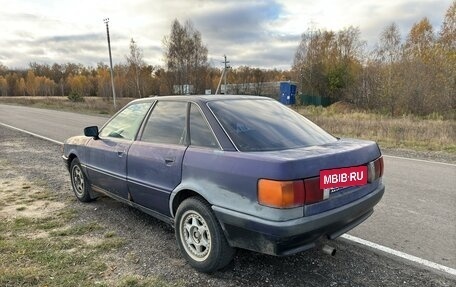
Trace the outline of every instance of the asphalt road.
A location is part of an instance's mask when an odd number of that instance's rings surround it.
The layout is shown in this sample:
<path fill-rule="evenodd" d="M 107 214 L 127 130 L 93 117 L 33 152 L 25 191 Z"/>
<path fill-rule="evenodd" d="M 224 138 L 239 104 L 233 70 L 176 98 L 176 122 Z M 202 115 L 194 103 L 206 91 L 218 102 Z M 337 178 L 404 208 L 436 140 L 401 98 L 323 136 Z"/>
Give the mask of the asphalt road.
<path fill-rule="evenodd" d="M 83 128 L 92 125 L 97 125 L 100 127 L 106 122 L 108 118 L 99 116 L 92 116 L 66 112 L 42 109 L 27 107 L 8 105 L 0 105 L 0 123 L 6 124 L 38 134 L 58 141 L 63 142 L 68 138 L 75 135 L 79 135 L 83 134 Z"/>
<path fill-rule="evenodd" d="M 436 163 L 403 158 L 385 156 L 385 171 L 384 182 L 386 186 L 385 196 L 376 208 L 373 217 L 348 233 L 363 239 L 452 268 L 456 268 L 456 165 Z M 0 105 L 0 122 L 62 142 L 70 136 L 81 134 L 85 126 L 96 125 L 101 126 L 108 118 L 18 106 Z"/>

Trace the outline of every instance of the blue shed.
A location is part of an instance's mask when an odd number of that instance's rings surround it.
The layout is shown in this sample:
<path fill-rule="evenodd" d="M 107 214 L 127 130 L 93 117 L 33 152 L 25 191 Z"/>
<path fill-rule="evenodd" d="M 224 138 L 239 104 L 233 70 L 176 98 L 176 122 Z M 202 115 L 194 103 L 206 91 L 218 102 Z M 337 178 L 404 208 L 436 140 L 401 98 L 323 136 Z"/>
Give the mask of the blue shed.
<path fill-rule="evenodd" d="M 280 102 L 286 105 L 292 105 L 296 103 L 296 92 L 297 88 L 296 84 L 293 83 L 288 81 L 289 82 L 281 82 L 280 85 L 280 94 L 279 96 Z"/>

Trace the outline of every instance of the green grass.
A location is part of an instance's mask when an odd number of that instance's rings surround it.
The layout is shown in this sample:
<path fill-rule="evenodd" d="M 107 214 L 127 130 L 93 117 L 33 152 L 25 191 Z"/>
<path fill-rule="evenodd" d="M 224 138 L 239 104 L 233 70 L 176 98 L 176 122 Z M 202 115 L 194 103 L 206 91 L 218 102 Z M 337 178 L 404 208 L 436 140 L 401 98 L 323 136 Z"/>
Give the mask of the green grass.
<path fill-rule="evenodd" d="M 100 243 L 94 245 L 93 248 L 99 251 L 106 251 L 115 250 L 121 247 L 126 244 L 126 242 L 123 238 L 117 237 L 109 237 L 111 238 L 106 238 Z"/>
<path fill-rule="evenodd" d="M 86 223 L 75 223 L 79 216 L 79 211 L 73 208 L 64 208 L 53 213 L 43 214 L 44 217 L 37 218 L 22 216 L 18 213 L 15 217 L 8 217 L 0 220 L 0 286 L 112 286 L 104 275 L 107 268 L 106 257 L 115 252 L 126 243 L 125 239 L 118 237 L 113 231 L 108 238 L 103 231 L 105 227 L 94 221 Z M 34 193 L 28 191 L 34 184 L 25 183 L 19 185 L 13 193 L 22 195 L 24 188 L 28 192 L 20 199 L 13 201 L 8 201 L 9 205 L 13 205 L 18 212 L 25 210 L 26 206 L 21 205 L 23 201 L 31 202 L 38 201 L 58 200 L 47 190 L 40 190 Z M 5 195 L 4 191 L 0 189 L 0 194 L 3 199 L 8 198 L 9 194 Z M 141 279 L 138 283 L 147 282 Z"/>
<path fill-rule="evenodd" d="M 25 286 L 29 285 L 50 286 L 91 286 L 90 277 L 99 277 L 99 273 L 107 269 L 106 264 L 100 262 L 97 258 L 101 252 L 94 252 L 93 248 L 86 246 L 84 242 L 77 238 L 46 237 L 42 238 L 34 238 L 30 235 L 30 231 L 35 230 L 47 230 L 51 227 L 61 226 L 63 222 L 56 224 L 46 224 L 41 220 L 32 220 L 25 218 L 18 218 L 13 221 L 6 221 L 0 222 L 0 230 L 12 230 L 12 234 L 4 237 L 0 241 L 0 286 Z M 76 248 L 77 252 L 71 252 L 69 251 Z"/>
<path fill-rule="evenodd" d="M 65 223 L 58 217 L 50 217 L 36 218 L 22 217 L 18 217 L 9 222 L 8 226 L 11 230 L 20 232 L 35 231 L 47 231 L 53 229 L 62 227 Z"/>
<path fill-rule="evenodd" d="M 96 231 L 104 229 L 101 225 L 95 222 L 89 222 L 91 223 L 81 224 L 77 224 L 69 227 L 65 229 L 56 231 L 52 231 L 50 234 L 54 236 L 70 236 L 83 235 Z"/>
<path fill-rule="evenodd" d="M 13 206 L 18 212 L 13 216 L 2 217 L 0 221 L 0 286 L 45 286 L 49 287 L 66 286 L 105 286 L 136 287 L 147 286 L 156 287 L 183 286 L 184 282 L 171 282 L 156 276 L 142 276 L 130 274 L 128 270 L 135 270 L 139 261 L 139 257 L 132 255 L 127 255 L 125 260 L 119 260 L 119 250 L 128 242 L 125 238 L 118 236 L 114 230 L 109 230 L 101 223 L 94 220 L 82 223 L 80 221 L 81 210 L 75 207 L 69 207 L 70 203 L 66 203 L 67 206 L 61 209 L 40 213 L 41 218 L 27 217 L 25 212 L 20 213 L 35 202 L 45 205 L 54 201 L 65 202 L 65 198 L 59 197 L 43 187 L 34 190 L 38 183 L 22 183 L 23 179 L 17 173 L 16 178 L 3 183 L 0 189 L 0 206 Z M 4 160 L 0 158 L 0 178 L 3 170 L 15 170 Z M 127 270 L 123 275 L 111 270 Z M 9 182 L 17 183 L 14 187 L 9 186 Z"/>
<path fill-rule="evenodd" d="M 48 190 L 40 190 L 36 192 L 28 195 L 31 199 L 36 200 L 54 200 L 56 195 Z"/>
<path fill-rule="evenodd" d="M 35 189 L 38 183 L 24 182 L 18 173 L 14 179 L 2 182 L 0 190 L 0 208 L 4 206 L 15 208 L 16 212 L 14 216 L 7 215 L 0 222 L 0 286 L 45 286 L 49 287 L 66 286 L 149 286 L 156 287 L 179 286 L 183 284 L 171 284 L 160 278 L 152 276 L 146 277 L 128 274 L 120 274 L 112 272 L 111 268 L 115 269 L 120 265 L 128 270 L 128 265 L 137 264 L 130 261 L 119 261 L 118 251 L 127 243 L 126 239 L 121 237 L 113 230 L 107 230 L 103 224 L 97 221 L 80 222 L 81 211 L 75 207 L 69 207 L 69 203 L 65 203 L 66 207 L 57 210 L 40 212 L 40 217 L 26 216 L 25 210 L 36 203 L 43 207 L 56 201 L 65 202 L 65 198 L 58 197 L 52 192 L 46 189 L 44 184 Z M 13 168 L 5 161 L 0 158 L 0 178 L 3 170 L 9 170 Z M 15 186 L 10 186 L 9 182 L 14 182 Z"/>

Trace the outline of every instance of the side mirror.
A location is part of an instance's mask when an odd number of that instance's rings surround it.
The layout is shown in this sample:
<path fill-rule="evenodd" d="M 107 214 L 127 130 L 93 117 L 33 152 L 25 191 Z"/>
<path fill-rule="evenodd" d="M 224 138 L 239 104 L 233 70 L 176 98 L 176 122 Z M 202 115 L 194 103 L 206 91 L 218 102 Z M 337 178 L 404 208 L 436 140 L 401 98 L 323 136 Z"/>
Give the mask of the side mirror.
<path fill-rule="evenodd" d="M 91 137 L 95 139 L 99 139 L 99 134 L 98 127 L 96 126 L 92 126 L 84 128 L 84 135 L 87 137 Z"/>

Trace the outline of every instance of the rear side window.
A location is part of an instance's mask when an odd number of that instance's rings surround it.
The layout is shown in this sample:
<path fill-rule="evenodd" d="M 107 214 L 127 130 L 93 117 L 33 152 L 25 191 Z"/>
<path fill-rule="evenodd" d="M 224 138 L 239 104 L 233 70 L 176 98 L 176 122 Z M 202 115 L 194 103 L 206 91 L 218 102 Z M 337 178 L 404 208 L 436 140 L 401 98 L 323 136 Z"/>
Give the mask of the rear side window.
<path fill-rule="evenodd" d="M 212 148 L 219 148 L 216 140 L 205 119 L 196 104 L 191 104 L 190 115 L 190 143 L 192 146 L 196 146 Z"/>
<path fill-rule="evenodd" d="M 313 123 L 301 115 L 288 108 L 276 101 L 265 99 L 237 99 L 235 100 L 225 100 L 209 102 L 209 107 L 222 125 L 229 136 L 240 151 L 268 151 L 281 150 L 325 144 L 336 141 L 335 138 Z"/>
<path fill-rule="evenodd" d="M 142 136 L 141 140 L 144 141 L 156 143 L 173 144 L 186 144 L 186 124 L 187 102 L 159 101 L 153 109 L 148 120 L 147 121 Z"/>
<path fill-rule="evenodd" d="M 136 103 L 130 105 L 125 108 L 114 117 L 110 121 L 101 131 L 99 135 L 102 137 L 120 138 L 130 140 L 134 140 L 141 124 L 144 118 L 152 103 Z"/>

